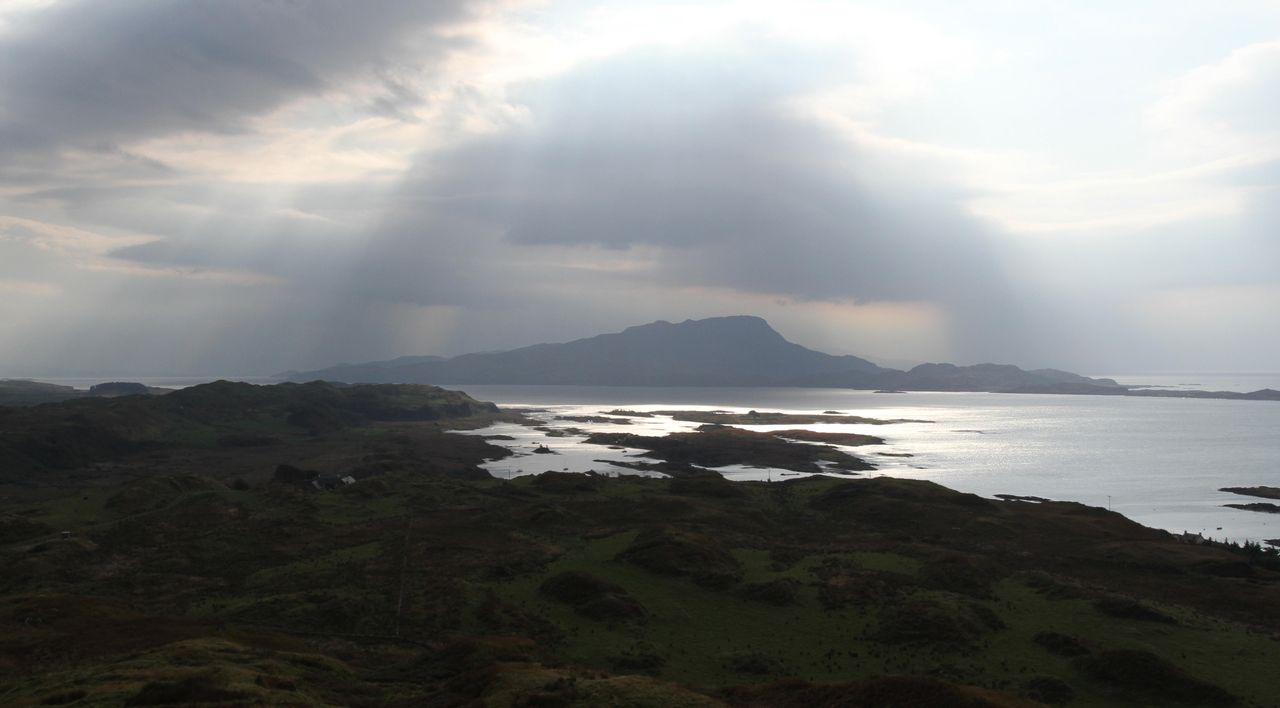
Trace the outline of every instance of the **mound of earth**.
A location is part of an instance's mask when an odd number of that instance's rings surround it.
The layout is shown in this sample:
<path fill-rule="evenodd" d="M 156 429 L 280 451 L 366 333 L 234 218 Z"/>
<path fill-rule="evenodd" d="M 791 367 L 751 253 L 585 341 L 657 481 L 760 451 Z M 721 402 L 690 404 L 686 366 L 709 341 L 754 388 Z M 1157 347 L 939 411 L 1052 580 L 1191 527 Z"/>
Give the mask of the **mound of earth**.
<path fill-rule="evenodd" d="M 684 496 L 701 496 L 717 498 L 726 498 L 741 497 L 746 495 L 741 486 L 729 480 L 716 472 L 697 474 L 690 474 L 672 479 L 668 487 L 671 493 Z"/>
<path fill-rule="evenodd" d="M 1177 620 L 1165 613 L 1144 603 L 1128 598 L 1116 596 L 1107 596 L 1096 600 L 1093 604 L 1096 610 L 1112 617 L 1169 624 L 1177 624 Z"/>
<path fill-rule="evenodd" d="M 658 575 L 690 578 L 700 585 L 713 588 L 725 588 L 738 582 L 741 577 L 741 566 L 731 553 L 712 538 L 686 531 L 681 531 L 669 528 L 644 530 L 616 559 L 632 563 Z"/>
<path fill-rule="evenodd" d="M 742 596 L 757 602 L 780 607 L 793 605 L 797 603 L 800 585 L 799 581 L 792 578 L 781 578 L 767 582 L 746 584 L 739 590 Z"/>
<path fill-rule="evenodd" d="M 1203 706 L 1230 706 L 1238 703 L 1236 698 L 1218 686 L 1195 677 L 1176 665 L 1147 651 L 1128 649 L 1115 649 L 1076 659 L 1076 666 L 1091 678 L 1109 685 L 1121 692 L 1128 700 L 1153 702 L 1150 704 Z"/>
<path fill-rule="evenodd" d="M 922 644 L 945 645 L 960 647 L 976 644 L 986 633 L 1003 628 L 1003 624 L 989 608 L 974 602 L 952 601 L 926 597 L 914 597 L 905 602 L 887 607 L 881 612 L 878 627 L 872 635 L 877 640 L 891 644 Z"/>
<path fill-rule="evenodd" d="M 535 476 L 531 484 L 544 491 L 563 493 L 574 492 L 592 492 L 596 487 L 594 475 L 583 473 L 560 472 L 550 471 Z"/>
<path fill-rule="evenodd" d="M 1041 631 L 1032 637 L 1033 642 L 1055 655 L 1069 657 L 1082 656 L 1092 652 L 1081 639 L 1071 635 L 1050 631 Z"/>
<path fill-rule="evenodd" d="M 1016 696 L 993 690 L 952 684 L 939 679 L 909 676 L 884 676 L 857 682 L 818 684 L 797 680 L 792 680 L 762 685 L 735 687 L 726 693 L 731 705 L 743 708 L 810 708 L 814 706 L 839 706 L 843 708 L 1031 708 L 1036 705 Z"/>
<path fill-rule="evenodd" d="M 600 579 L 588 573 L 577 571 L 566 571 L 550 577 L 540 585 L 539 591 L 543 596 L 568 605 L 580 614 L 591 619 L 605 621 L 643 620 L 647 613 L 642 605 L 620 586 Z"/>

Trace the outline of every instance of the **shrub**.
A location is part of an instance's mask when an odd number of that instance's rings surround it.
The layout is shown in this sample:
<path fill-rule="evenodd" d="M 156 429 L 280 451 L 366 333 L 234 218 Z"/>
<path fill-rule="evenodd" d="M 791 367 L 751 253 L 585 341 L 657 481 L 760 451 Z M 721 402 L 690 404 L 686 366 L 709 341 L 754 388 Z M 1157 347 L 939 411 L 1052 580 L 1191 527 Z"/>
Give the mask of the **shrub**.
<path fill-rule="evenodd" d="M 1090 649 L 1079 639 L 1073 636 L 1049 631 L 1042 631 L 1033 636 L 1033 641 L 1051 653 L 1056 655 L 1069 657 L 1080 656 L 1090 653 Z"/>
<path fill-rule="evenodd" d="M 1176 619 L 1154 608 L 1129 598 L 1110 596 L 1094 601 L 1093 607 L 1104 614 L 1117 618 L 1156 622 L 1167 624 L 1178 624 Z"/>
<path fill-rule="evenodd" d="M 1140 650 L 1111 650 L 1076 659 L 1076 666 L 1090 678 L 1113 686 L 1133 699 L 1156 699 L 1154 703 L 1174 703 L 1198 706 L 1230 706 L 1237 702 L 1236 698 L 1218 686 L 1193 677 L 1179 667 L 1149 652 Z"/>
<path fill-rule="evenodd" d="M 648 614 L 644 607 L 620 586 L 580 571 L 566 571 L 546 579 L 539 588 L 539 593 L 551 599 L 571 606 L 577 613 L 594 620 L 607 621 L 643 620 Z"/>

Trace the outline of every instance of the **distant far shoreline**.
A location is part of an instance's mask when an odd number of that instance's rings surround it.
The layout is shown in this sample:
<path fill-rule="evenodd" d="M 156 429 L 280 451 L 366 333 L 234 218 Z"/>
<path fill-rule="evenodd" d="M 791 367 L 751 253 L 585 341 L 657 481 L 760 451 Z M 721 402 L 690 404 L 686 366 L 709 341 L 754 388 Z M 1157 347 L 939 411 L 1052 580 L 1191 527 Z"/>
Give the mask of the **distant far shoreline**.
<path fill-rule="evenodd" d="M 154 376 L 104 375 L 100 376 L 0 376 L 0 380 L 21 380 L 65 386 L 69 386 L 78 390 L 87 390 L 93 385 L 115 381 L 138 383 L 157 388 L 185 388 L 221 380 L 258 384 L 271 384 L 280 383 L 280 379 L 266 375 L 169 376 L 158 375 Z"/>
<path fill-rule="evenodd" d="M 1213 391 L 1246 392 L 1269 388 L 1280 390 L 1280 372 L 1183 372 L 1153 373 L 1133 372 L 1126 373 L 1090 374 L 1091 377 L 1113 379 L 1118 383 L 1131 389 L 1140 389 L 1178 391 Z"/>
<path fill-rule="evenodd" d="M 985 393 L 1059 395 L 1092 395 L 1149 398 L 1172 398 L 1225 400 L 1280 401 L 1280 373 L 1212 374 L 1177 373 L 1173 374 L 1107 374 L 1094 377 L 1114 379 L 1121 385 L 1114 388 L 1037 388 L 996 390 L 918 389 L 894 390 L 895 393 Z M 91 387 L 108 382 L 125 382 L 142 384 L 152 389 L 180 389 L 222 380 L 264 385 L 285 383 L 279 376 L 251 375 L 192 376 L 103 376 L 0 377 L 0 384 L 10 380 L 69 387 L 79 392 L 88 392 Z M 494 384 L 490 382 L 443 382 L 437 385 L 447 388 L 464 389 L 469 386 L 511 385 L 516 386 L 563 386 L 567 384 Z M 758 385 L 738 387 L 767 389 L 782 388 L 814 389 L 821 388 L 869 392 L 873 389 L 838 386 L 780 386 Z M 665 388 L 660 386 L 615 385 L 608 388 L 629 389 Z M 716 385 L 704 386 L 678 386 L 683 389 L 722 388 Z M 1232 383 L 1239 388 L 1226 388 Z"/>

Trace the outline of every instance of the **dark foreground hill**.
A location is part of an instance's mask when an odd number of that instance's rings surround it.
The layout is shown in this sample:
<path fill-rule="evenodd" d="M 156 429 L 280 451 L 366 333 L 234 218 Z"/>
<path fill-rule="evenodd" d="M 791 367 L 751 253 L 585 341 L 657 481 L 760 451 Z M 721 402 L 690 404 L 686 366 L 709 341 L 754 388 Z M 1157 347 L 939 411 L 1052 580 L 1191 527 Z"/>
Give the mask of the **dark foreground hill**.
<path fill-rule="evenodd" d="M 0 698 L 3 705 L 738 706 L 1274 706 L 1280 697 L 1272 673 L 1280 654 L 1280 578 L 1275 557 L 1260 549 L 1188 544 L 1102 509 L 1072 503 L 989 500 L 910 480 L 813 478 L 782 483 L 732 483 L 714 474 L 661 479 L 550 473 L 508 481 L 491 478 L 476 463 L 503 452 L 476 436 L 446 433 L 505 415 L 462 395 L 421 387 L 249 387 L 221 384 L 197 388 L 161 408 L 140 407 L 128 398 L 40 406 L 40 421 L 143 432 L 141 449 L 86 448 L 81 462 L 41 463 L 0 494 Z M 0 420 L 2 440 L 25 439 L 41 428 L 9 408 Z M 298 411 L 331 411 L 342 425 L 313 427 L 290 420 Z"/>
<path fill-rule="evenodd" d="M 80 397 L 62 402 L 26 407 L 0 407 L 0 482 L 29 483 L 43 473 L 80 469 L 93 464 L 107 463 L 123 456 L 152 452 L 162 455 L 168 450 L 206 447 L 214 449 L 265 448 L 308 437 L 324 436 L 376 422 L 411 421 L 436 421 L 498 414 L 494 404 L 478 402 L 462 393 L 423 385 L 381 385 L 351 386 L 319 382 L 265 386 L 219 381 L 158 396 Z"/>

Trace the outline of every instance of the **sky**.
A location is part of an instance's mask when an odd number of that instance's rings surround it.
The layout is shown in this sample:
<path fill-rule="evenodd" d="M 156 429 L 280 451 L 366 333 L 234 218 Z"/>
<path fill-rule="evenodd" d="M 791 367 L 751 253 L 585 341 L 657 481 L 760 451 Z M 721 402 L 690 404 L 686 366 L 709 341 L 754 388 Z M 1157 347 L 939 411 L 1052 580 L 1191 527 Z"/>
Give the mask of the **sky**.
<path fill-rule="evenodd" d="M 896 0 L 891 2 L 416 0 L 0 0 L 0 375 L 251 375 L 408 355 L 450 355 L 579 338 L 651 321 L 753 313 L 805 346 L 894 365 L 926 361 L 995 362 L 1087 372 L 1274 371 L 1280 368 L 1280 1 Z"/>

